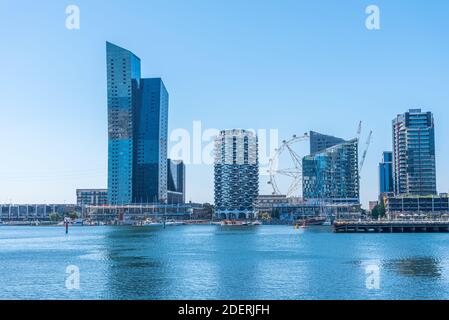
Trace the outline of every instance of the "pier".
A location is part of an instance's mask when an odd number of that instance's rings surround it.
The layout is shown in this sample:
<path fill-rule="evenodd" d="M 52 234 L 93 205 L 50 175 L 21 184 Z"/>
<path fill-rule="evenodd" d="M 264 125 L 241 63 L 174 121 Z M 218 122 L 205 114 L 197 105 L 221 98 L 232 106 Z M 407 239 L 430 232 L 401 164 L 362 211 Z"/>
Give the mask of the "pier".
<path fill-rule="evenodd" d="M 437 221 L 427 220 L 413 221 L 391 220 L 381 220 L 379 221 L 335 221 L 333 227 L 334 233 L 412 233 L 449 232 L 449 221 Z"/>

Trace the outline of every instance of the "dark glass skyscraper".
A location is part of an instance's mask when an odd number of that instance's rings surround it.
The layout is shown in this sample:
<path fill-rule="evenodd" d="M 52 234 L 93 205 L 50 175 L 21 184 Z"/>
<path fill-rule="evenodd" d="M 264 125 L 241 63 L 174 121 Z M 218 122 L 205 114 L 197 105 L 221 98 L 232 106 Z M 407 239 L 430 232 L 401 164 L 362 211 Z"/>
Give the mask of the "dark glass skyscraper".
<path fill-rule="evenodd" d="M 394 175 L 394 191 L 396 195 L 400 195 L 404 194 L 411 195 L 433 195 L 437 194 L 436 187 L 435 143 L 434 130 L 434 120 L 431 112 L 422 112 L 421 109 L 412 109 L 405 113 L 398 115 L 393 121 L 393 153 Z"/>
<path fill-rule="evenodd" d="M 168 94 L 161 79 L 141 79 L 140 59 L 131 52 L 115 45 L 107 42 L 107 77 L 108 111 L 108 198 L 109 204 L 122 204 L 152 202 L 165 202 L 167 198 L 167 146 Z"/>
<path fill-rule="evenodd" d="M 161 78 L 141 79 L 140 102 L 140 107 L 137 114 L 136 121 L 136 134 L 135 134 L 137 145 L 135 149 L 136 161 L 135 160 L 134 193 L 134 198 L 133 202 L 142 203 L 163 202 L 167 202 L 167 164 L 168 116 L 168 93 Z"/>
<path fill-rule="evenodd" d="M 168 192 L 168 204 L 176 204 L 185 203 L 185 165 L 182 161 L 178 160 L 174 160 L 168 159 L 167 163 L 168 167 L 167 171 L 168 173 L 168 182 L 167 186 Z"/>
<path fill-rule="evenodd" d="M 379 181 L 380 195 L 382 195 L 394 192 L 393 185 L 393 153 L 391 152 L 384 152 L 383 154 L 382 161 L 379 165 Z"/>

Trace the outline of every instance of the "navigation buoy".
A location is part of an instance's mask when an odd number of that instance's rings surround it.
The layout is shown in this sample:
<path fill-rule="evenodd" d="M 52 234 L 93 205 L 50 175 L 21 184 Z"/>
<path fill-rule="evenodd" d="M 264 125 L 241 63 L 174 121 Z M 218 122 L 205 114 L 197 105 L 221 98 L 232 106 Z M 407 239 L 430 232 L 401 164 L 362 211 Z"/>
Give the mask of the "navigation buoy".
<path fill-rule="evenodd" d="M 67 218 L 64 218 L 65 229 L 65 233 L 68 234 L 68 232 L 69 222 Z"/>

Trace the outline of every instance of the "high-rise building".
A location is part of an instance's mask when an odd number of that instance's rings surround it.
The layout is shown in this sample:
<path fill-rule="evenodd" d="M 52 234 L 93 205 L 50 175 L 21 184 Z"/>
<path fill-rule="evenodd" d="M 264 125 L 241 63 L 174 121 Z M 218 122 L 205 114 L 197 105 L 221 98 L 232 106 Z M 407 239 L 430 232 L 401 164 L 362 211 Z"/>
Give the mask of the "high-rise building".
<path fill-rule="evenodd" d="M 115 45 L 107 42 L 107 77 L 108 113 L 108 203 L 113 204 L 167 202 L 167 150 L 168 94 L 161 79 L 141 79 L 140 59 L 131 52 Z"/>
<path fill-rule="evenodd" d="M 422 112 L 421 109 L 410 109 L 409 112 L 398 115 L 393 121 L 393 151 L 394 191 L 396 195 L 433 195 L 437 194 L 436 185 L 435 143 L 434 130 L 434 119 L 431 112 Z"/>
<path fill-rule="evenodd" d="M 358 140 L 354 139 L 336 145 L 316 153 L 304 157 L 302 161 L 303 189 L 303 198 L 306 200 L 314 199 L 328 201 L 359 202 L 359 182 L 358 159 Z"/>
<path fill-rule="evenodd" d="M 138 98 L 138 93 L 140 86 L 140 59 L 129 51 L 107 42 L 107 85 L 108 107 L 108 185 L 109 194 L 108 197 L 111 204 L 132 202 L 133 188 L 134 135 L 133 128 L 134 130 L 133 120 L 139 104 Z"/>
<path fill-rule="evenodd" d="M 250 218 L 254 217 L 255 213 L 254 207 L 258 196 L 259 186 L 258 140 L 256 135 L 250 131 L 237 129 L 233 130 L 223 130 L 215 139 L 215 145 L 214 182 L 215 210 L 217 218 L 233 218 L 237 219 Z"/>
<path fill-rule="evenodd" d="M 134 181 L 133 203 L 143 203 L 166 202 L 168 197 L 167 192 L 167 152 L 168 130 L 168 93 L 161 78 L 141 79 L 140 102 L 140 108 L 136 115 L 136 121 L 135 135 L 136 139 Z"/>
<path fill-rule="evenodd" d="M 394 192 L 393 183 L 393 153 L 391 152 L 384 152 L 382 157 L 382 161 L 379 165 L 379 187 L 380 195 L 382 195 Z"/>
<path fill-rule="evenodd" d="M 168 189 L 168 204 L 178 204 L 185 203 L 185 164 L 180 160 L 174 160 L 168 159 L 167 162 L 168 171 L 167 169 L 168 177 L 167 176 L 168 182 L 167 187 Z"/>
<path fill-rule="evenodd" d="M 108 203 L 108 190 L 106 189 L 77 189 L 76 191 L 77 201 L 77 205 L 80 206 L 93 205 L 98 206 L 107 205 Z"/>
<path fill-rule="evenodd" d="M 336 145 L 345 142 L 345 140 L 340 138 L 315 132 L 314 131 L 310 131 L 309 135 L 310 139 L 310 153 L 311 155 L 315 153 L 319 152 Z"/>

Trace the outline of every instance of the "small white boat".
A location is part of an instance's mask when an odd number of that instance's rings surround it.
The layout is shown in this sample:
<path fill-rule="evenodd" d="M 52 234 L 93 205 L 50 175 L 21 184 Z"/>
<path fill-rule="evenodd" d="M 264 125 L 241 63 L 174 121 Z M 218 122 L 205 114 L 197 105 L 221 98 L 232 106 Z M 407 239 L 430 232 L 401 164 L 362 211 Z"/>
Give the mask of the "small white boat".
<path fill-rule="evenodd" d="M 148 219 L 144 221 L 141 225 L 141 226 L 146 227 L 164 227 L 164 224 L 161 222 L 155 221 Z"/>
<path fill-rule="evenodd" d="M 148 227 L 163 227 L 164 225 L 163 223 L 157 222 L 147 222 L 149 223 L 145 223 L 141 226 Z"/>
<path fill-rule="evenodd" d="M 186 223 L 179 221 L 171 220 L 167 220 L 169 221 L 166 221 L 165 225 L 168 226 L 178 226 L 183 225 Z"/>

